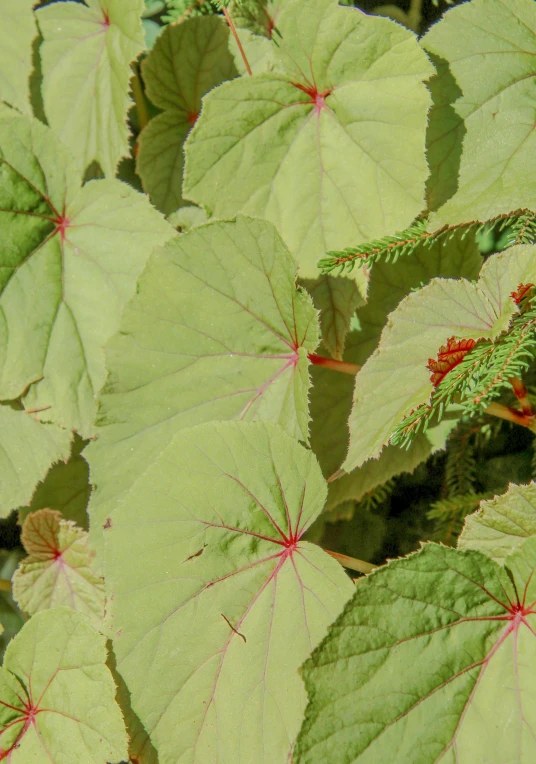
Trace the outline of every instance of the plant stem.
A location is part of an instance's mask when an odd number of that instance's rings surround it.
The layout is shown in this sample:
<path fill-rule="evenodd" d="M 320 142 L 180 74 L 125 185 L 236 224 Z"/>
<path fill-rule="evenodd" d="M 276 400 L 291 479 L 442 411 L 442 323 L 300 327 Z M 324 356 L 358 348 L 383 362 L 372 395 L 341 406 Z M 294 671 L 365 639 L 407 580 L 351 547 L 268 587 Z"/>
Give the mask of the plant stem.
<path fill-rule="evenodd" d="M 528 428 L 532 431 L 536 433 L 536 419 L 534 414 L 528 415 L 522 412 L 498 403 L 493 402 L 485 409 L 485 413 L 495 416 Z"/>
<path fill-rule="evenodd" d="M 231 17 L 226 7 L 224 5 L 222 9 L 230 30 L 234 37 L 237 44 L 245 66 L 247 73 L 252 77 L 252 71 L 247 58 L 244 50 Z"/>
<path fill-rule="evenodd" d="M 364 574 L 368 574 L 378 567 L 367 562 L 342 554 L 325 549 L 324 551 L 338 561 L 343 566 L 347 568 Z"/>
<path fill-rule="evenodd" d="M 422 0 L 411 0 L 410 7 L 407 13 L 408 27 L 416 33 L 419 33 L 422 21 Z"/>
<path fill-rule="evenodd" d="M 12 584 L 10 580 L 2 579 L 0 579 L 0 591 L 6 591 L 10 592 L 12 588 Z"/>
<path fill-rule="evenodd" d="M 359 365 L 317 355 L 318 354 L 311 353 L 307 357 L 313 365 L 318 365 L 325 368 L 355 376 L 359 371 L 361 367 Z"/>
<path fill-rule="evenodd" d="M 510 380 L 513 390 L 513 391 L 521 406 L 524 414 L 528 416 L 534 416 L 534 409 L 529 399 L 527 390 L 521 379 L 513 376 Z"/>
<path fill-rule="evenodd" d="M 132 91 L 134 98 L 139 125 L 141 131 L 148 123 L 150 118 L 149 117 L 147 102 L 144 94 L 140 76 L 138 64 L 135 61 L 132 65 L 133 76 L 132 81 Z"/>

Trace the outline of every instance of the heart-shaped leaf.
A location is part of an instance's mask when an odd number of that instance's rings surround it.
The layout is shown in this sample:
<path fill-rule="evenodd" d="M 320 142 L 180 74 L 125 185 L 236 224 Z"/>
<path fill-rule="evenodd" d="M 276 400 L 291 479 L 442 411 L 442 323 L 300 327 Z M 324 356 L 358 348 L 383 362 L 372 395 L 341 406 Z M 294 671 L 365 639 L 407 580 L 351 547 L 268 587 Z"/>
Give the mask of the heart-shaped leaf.
<path fill-rule="evenodd" d="M 118 669 L 130 689 L 133 708 L 146 728 L 163 764 L 187 758 L 191 762 L 287 762 L 303 715 L 305 696 L 297 668 L 317 643 L 354 588 L 340 566 L 319 548 L 300 539 L 322 508 L 327 489 L 314 455 L 273 424 L 228 422 L 211 423 L 180 433 L 133 487 L 124 503 L 112 514 L 106 534 L 106 579 L 113 595 L 114 648 Z"/>

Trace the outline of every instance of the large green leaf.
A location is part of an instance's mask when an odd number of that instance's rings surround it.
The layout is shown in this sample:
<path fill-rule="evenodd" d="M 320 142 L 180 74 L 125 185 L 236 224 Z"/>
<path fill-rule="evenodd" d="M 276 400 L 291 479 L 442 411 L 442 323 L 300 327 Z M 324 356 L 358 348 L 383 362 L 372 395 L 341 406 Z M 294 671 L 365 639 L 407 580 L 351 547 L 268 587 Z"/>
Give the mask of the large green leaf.
<path fill-rule="evenodd" d="M 78 170 L 63 147 L 50 130 L 35 120 L 11 118 L 0 121 L 0 232 L 2 236 L 2 276 L 0 280 L 0 399 L 16 399 L 30 387 L 25 399 L 28 408 L 46 408 L 38 417 L 78 430 L 82 436 L 92 435 L 96 407 L 95 396 L 104 381 L 105 372 L 102 346 L 118 327 L 122 307 L 134 292 L 136 281 L 153 247 L 166 241 L 174 232 L 143 196 L 118 181 L 92 181 L 81 188 Z"/>
<path fill-rule="evenodd" d="M 482 338 L 493 339 L 506 329 L 517 307 L 511 295 L 521 283 L 536 283 L 536 265 L 535 248 L 530 246 L 517 246 L 487 260 L 481 271 L 479 283 L 474 284 L 465 279 L 457 281 L 437 278 L 422 289 L 407 296 L 391 315 L 378 347 L 357 375 L 353 407 L 349 422 L 350 432 L 350 448 L 343 468 L 349 471 L 371 458 L 377 457 L 390 438 L 396 425 L 415 408 L 428 400 L 433 389 L 427 365 L 429 358 L 436 358 L 439 349 L 450 337 L 478 339 Z"/>
<path fill-rule="evenodd" d="M 41 483 L 37 486 L 29 504 L 18 509 L 19 522 L 21 525 L 30 513 L 38 509 L 51 508 L 61 511 L 62 517 L 67 520 L 71 520 L 84 529 L 88 528 L 87 506 L 91 492 L 91 487 L 89 483 L 89 468 L 87 463 L 81 455 L 81 450 L 87 443 L 75 435 L 68 461 L 55 464 L 51 467 Z"/>
<path fill-rule="evenodd" d="M 229 422 L 211 423 L 180 433 L 138 481 L 111 517 L 106 534 L 106 580 L 113 595 L 114 648 L 118 669 L 130 690 L 132 706 L 149 733 L 163 764 L 184 760 L 192 762 L 264 762 L 270 764 L 287 761 L 304 712 L 305 694 L 297 668 L 318 642 L 351 593 L 352 584 L 342 569 L 323 550 L 299 539 L 320 512 L 327 490 L 315 457 L 274 424 Z"/>
<path fill-rule="evenodd" d="M 376 348 L 389 315 L 404 297 L 414 289 L 429 282 L 434 276 L 477 279 L 482 261 L 475 243 L 468 237 L 462 238 L 458 234 L 447 243 L 437 243 L 430 247 L 421 247 L 409 258 L 403 258 L 394 263 L 380 262 L 375 265 L 370 276 L 367 304 L 357 309 L 358 330 L 349 332 L 344 359 L 361 366 Z M 346 455 L 348 440 L 348 419 L 351 409 L 354 380 L 348 376 L 315 366 L 312 370 L 313 389 L 311 395 L 311 444 L 320 462 L 325 476 L 329 477 L 339 469 Z M 406 471 L 410 472 L 433 452 L 442 446 L 441 436 L 436 442 L 430 433 L 419 435 L 415 443 L 408 451 L 394 446 L 386 448 L 380 458 L 371 461 L 330 483 L 326 509 L 330 509 L 348 500 L 358 500 L 366 493 L 395 475 Z"/>
<path fill-rule="evenodd" d="M 278 19 L 277 54 L 279 72 L 244 77 L 221 86 L 204 98 L 202 113 L 186 144 L 185 196 L 204 206 L 210 215 L 226 217 L 240 211 L 272 220 L 299 262 L 302 278 L 317 278 L 316 260 L 329 249 L 338 249 L 403 228 L 411 222 L 424 206 L 424 184 L 428 171 L 424 155 L 426 116 L 431 99 L 422 81 L 433 72 L 431 66 L 412 33 L 389 20 L 367 16 L 357 9 L 339 7 L 335 0 L 289 0 Z"/>
<path fill-rule="evenodd" d="M 43 479 L 51 465 L 60 460 L 67 461 L 70 451 L 71 433 L 54 425 L 37 422 L 32 415 L 23 410 L 17 410 L 8 405 L 0 404 L 0 517 L 4 517 L 12 510 L 30 501 L 36 485 Z"/>
<path fill-rule="evenodd" d="M 143 78 L 150 100 L 164 112 L 152 119 L 140 135 L 137 168 L 145 190 L 159 209 L 166 214 L 172 213 L 182 204 L 183 142 L 201 110 L 201 97 L 222 82 L 238 75 L 229 48 L 229 30 L 225 20 L 218 16 L 201 16 L 177 25 L 169 25 L 158 39 L 142 67 Z"/>
<path fill-rule="evenodd" d="M 533 688 L 536 677 L 536 576 L 536 539 L 529 539 L 507 562 L 510 574 L 483 554 L 430 545 L 410 557 L 395 561 L 358 582 L 354 597 L 303 669 L 310 702 L 294 756 L 300 764 L 316 762 L 374 764 L 394 761 L 398 764 L 422 764 L 430 762 L 510 762 L 529 764 L 536 759 L 536 705 Z"/>
<path fill-rule="evenodd" d="M 458 540 L 458 547 L 462 549 L 478 549 L 502 564 L 509 554 L 523 544 L 526 538 L 536 535 L 536 482 L 526 486 L 510 485 L 506 494 L 481 503 L 479 511 L 467 517 L 464 528 Z"/>
<path fill-rule="evenodd" d="M 214 419 L 260 419 L 279 422 L 291 435 L 308 441 L 308 354 L 318 343 L 317 317 L 309 295 L 295 287 L 295 263 L 271 223 L 240 217 L 234 222 L 217 222 L 198 227 L 174 240 L 153 256 L 140 280 L 137 295 L 125 310 L 119 334 L 109 343 L 107 357 L 109 377 L 101 398 L 99 439 L 86 450 L 97 492 L 90 505 L 94 542 L 118 495 L 128 487 L 180 429 Z"/>
<path fill-rule="evenodd" d="M 315 306 L 320 312 L 320 322 L 323 343 L 333 358 L 341 360 L 344 352 L 346 335 L 349 330 L 351 321 L 358 307 L 362 306 L 364 302 L 359 292 L 355 279 L 341 278 L 324 275 L 315 280 L 305 280 L 303 284 L 311 295 Z"/>
<path fill-rule="evenodd" d="M 43 40 L 40 48 L 43 76 L 42 92 L 47 120 L 58 137 L 68 146 L 83 170 L 95 160 L 107 176 L 113 177 L 119 159 L 129 153 L 126 116 L 131 100 L 129 96 L 130 63 L 145 47 L 141 16 L 144 0 L 86 0 L 86 5 L 75 2 L 56 2 L 39 9 L 36 13 Z"/>
<path fill-rule="evenodd" d="M 489 219 L 499 214 L 520 208 L 535 208 L 536 196 L 532 179 L 536 171 L 534 121 L 534 87 L 536 43 L 536 6 L 532 0 L 473 0 L 448 11 L 443 20 L 432 28 L 423 41 L 423 48 L 441 59 L 441 77 L 433 84 L 438 110 L 432 114 L 432 128 L 429 138 L 431 145 L 432 181 L 440 186 L 439 193 L 432 192 L 433 203 L 445 201 L 446 192 L 455 190 L 445 177 L 446 171 L 452 178 L 459 174 L 458 187 L 451 199 L 445 203 L 434 217 L 437 224 Z"/>
<path fill-rule="evenodd" d="M 24 523 L 21 536 L 22 543 L 29 556 L 22 560 L 13 577 L 13 595 L 21 610 L 32 616 L 38 611 L 65 605 L 87 616 L 96 629 L 101 629 L 104 613 L 104 582 L 95 563 L 95 554 L 87 546 L 87 533 L 71 521 L 62 519 L 60 512 L 49 509 L 42 509 L 30 514 Z"/>
<path fill-rule="evenodd" d="M 0 0 L 0 17 L 2 21 L 2 46 L 0 50 L 0 101 L 4 101 L 23 112 L 31 113 L 29 80 L 32 69 L 32 42 L 37 33 L 34 17 L 32 10 L 35 0 Z"/>
<path fill-rule="evenodd" d="M 85 616 L 62 607 L 36 614 L 8 645 L 0 675 L 0 757 L 5 758 L 12 764 L 22 764 L 46 762 L 66 762 L 80 764 L 117 764 L 127 758 L 127 739 L 120 710 L 115 701 L 115 685 L 106 664 L 105 638 L 93 630 Z"/>

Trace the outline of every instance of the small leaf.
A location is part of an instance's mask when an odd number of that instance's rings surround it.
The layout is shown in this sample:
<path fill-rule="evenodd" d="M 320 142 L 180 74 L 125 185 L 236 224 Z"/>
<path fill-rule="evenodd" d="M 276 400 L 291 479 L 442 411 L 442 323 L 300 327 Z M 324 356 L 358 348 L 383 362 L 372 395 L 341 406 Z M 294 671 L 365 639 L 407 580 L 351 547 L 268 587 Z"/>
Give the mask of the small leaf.
<path fill-rule="evenodd" d="M 104 382 L 105 372 L 102 346 L 118 327 L 121 310 L 134 291 L 136 281 L 153 247 L 166 241 L 175 232 L 142 196 L 118 181 L 92 181 L 80 187 L 79 173 L 71 158 L 50 130 L 35 120 L 18 118 L 0 121 L 0 233 L 3 238 L 0 287 L 0 399 L 16 399 L 30 387 L 25 396 L 26 408 L 45 409 L 37 417 L 77 431 L 83 436 L 92 436 L 96 407 L 95 396 Z"/>
<path fill-rule="evenodd" d="M 316 312 L 308 295 L 295 287 L 295 263 L 273 226 L 267 222 L 240 217 L 235 222 L 216 222 L 197 227 L 177 238 L 153 256 L 139 282 L 138 293 L 124 312 L 120 332 L 108 345 L 107 362 L 109 377 L 101 398 L 99 439 L 86 450 L 97 491 L 90 504 L 91 526 L 95 545 L 100 543 L 100 530 L 121 492 L 130 487 L 178 430 L 215 419 L 258 419 L 278 422 L 296 438 L 308 441 L 308 353 L 315 349 L 319 339 Z"/>
<path fill-rule="evenodd" d="M 536 706 L 533 701 L 536 658 L 536 539 L 531 538 L 508 561 L 511 577 L 496 563 L 477 551 L 464 552 L 430 544 L 408 558 L 393 561 L 358 582 L 355 595 L 302 670 L 310 701 L 295 752 L 298 764 L 358 762 L 372 763 L 396 760 L 397 764 L 438 761 L 531 762 L 536 756 Z"/>
<path fill-rule="evenodd" d="M 29 80 L 32 69 L 32 42 L 37 34 L 37 30 L 32 10 L 35 0 L 0 0 L 0 17 L 2 21 L 2 46 L 0 50 L 0 101 L 4 101 L 23 112 L 31 114 Z"/>
<path fill-rule="evenodd" d="M 21 525 L 31 512 L 49 507 L 53 507 L 61 512 L 63 519 L 71 520 L 84 529 L 88 528 L 87 506 L 91 492 L 91 486 L 89 482 L 89 466 L 80 453 L 87 443 L 75 435 L 70 456 L 66 462 L 59 462 L 51 467 L 41 483 L 37 487 L 28 506 L 19 507 L 18 511 L 19 521 Z"/>
<path fill-rule="evenodd" d="M 521 546 L 527 537 L 536 536 L 536 482 L 526 486 L 510 485 L 507 493 L 481 503 L 479 511 L 467 517 L 464 528 L 457 543 L 460 549 L 477 549 L 503 565 L 507 556 Z"/>
<path fill-rule="evenodd" d="M 47 120 L 54 132 L 71 151 L 83 171 L 94 161 L 98 162 L 106 177 L 113 177 L 119 160 L 129 153 L 126 113 L 131 103 L 129 96 L 130 64 L 145 47 L 144 34 L 140 19 L 144 0 L 87 0 L 87 5 L 73 2 L 55 2 L 37 10 L 36 14 L 43 39 L 40 50 L 42 59 L 43 81 L 42 89 Z"/>
<path fill-rule="evenodd" d="M 321 276 L 315 281 L 307 280 L 303 282 L 308 291 L 311 295 L 315 306 L 320 312 L 320 321 L 323 343 L 333 358 L 341 360 L 343 355 L 346 335 L 349 330 L 351 320 L 357 308 L 362 306 L 364 302 L 360 294 L 355 280 L 348 278 L 338 278 L 330 276 Z"/>
<path fill-rule="evenodd" d="M 451 337 L 476 340 L 480 338 L 495 339 L 507 328 L 513 315 L 519 313 L 511 294 L 521 282 L 533 281 L 536 276 L 536 260 L 533 247 L 520 245 L 488 259 L 482 268 L 479 281 L 476 285 L 464 279 L 457 281 L 437 278 L 423 288 L 405 298 L 391 315 L 381 337 L 380 345 L 357 375 L 352 413 L 350 417 L 350 448 L 343 468 L 348 472 L 368 459 L 377 457 L 390 438 L 395 428 L 410 412 L 429 400 L 433 387 L 427 366 L 430 358 L 436 357 L 439 348 Z"/>
<path fill-rule="evenodd" d="M 433 131 L 429 135 L 429 142 L 433 145 L 432 170 L 435 182 L 443 184 L 443 190 L 436 194 L 437 201 L 446 201 L 433 217 L 434 224 L 457 223 L 472 220 L 488 220 L 499 214 L 522 208 L 534 208 L 536 201 L 532 179 L 536 170 L 535 155 L 533 76 L 536 50 L 536 8 L 532 0 L 472 0 L 448 11 L 423 39 L 422 44 L 426 50 L 443 61 L 442 75 L 434 85 L 438 106 L 437 115 L 432 114 Z M 446 179 L 458 176 L 458 189 Z M 447 188 L 453 196 L 447 202 Z"/>
<path fill-rule="evenodd" d="M 12 510 L 30 501 L 36 485 L 43 479 L 51 465 L 60 460 L 67 461 L 70 451 L 71 433 L 56 426 L 35 421 L 32 415 L 23 410 L 16 410 L 8 405 L 0 404 L 0 517 L 5 517 Z"/>
<path fill-rule="evenodd" d="M 153 49 L 143 63 L 142 71 L 148 97 L 164 112 L 150 121 L 140 135 L 137 168 L 145 190 L 150 195 L 153 202 L 164 214 L 173 213 L 182 203 L 183 143 L 189 131 L 200 113 L 202 96 L 225 80 L 234 78 L 237 74 L 229 48 L 229 30 L 224 19 L 218 16 L 201 16 L 177 25 L 168 26 L 156 42 Z"/>
<path fill-rule="evenodd" d="M 13 577 L 13 595 L 20 608 L 30 615 L 42 610 L 65 605 L 87 616 L 95 628 L 100 629 L 104 613 L 104 582 L 96 568 L 94 554 L 87 546 L 87 534 L 73 522 L 62 518 L 60 512 L 49 509 L 41 509 L 30 514 L 25 521 L 22 530 L 22 543 L 29 556 L 23 559 Z"/>
<path fill-rule="evenodd" d="M 317 278 L 317 259 L 331 249 L 339 249 L 407 227 L 424 207 L 424 184 L 428 171 L 424 154 L 426 119 L 430 98 L 423 81 L 433 70 L 413 34 L 390 20 L 367 16 L 355 8 L 341 8 L 335 0 L 289 0 L 279 16 L 273 44 L 277 49 L 277 72 L 241 78 L 221 85 L 204 98 L 202 113 L 186 143 L 185 197 L 205 207 L 209 216 L 229 217 L 239 212 L 265 218 L 273 222 L 300 264 L 300 277 Z M 364 275 L 360 272 L 360 290 L 365 293 Z"/>
<path fill-rule="evenodd" d="M 229 12 L 236 27 L 248 30 L 256 35 L 261 35 L 271 39 L 273 35 L 274 29 L 277 29 L 279 17 L 285 5 L 284 0 L 233 0 L 229 5 Z"/>
<path fill-rule="evenodd" d="M 106 578 L 114 599 L 113 613 L 114 647 L 118 668 L 131 693 L 132 706 L 149 733 L 163 763 L 184 759 L 193 762 L 287 762 L 302 719 L 305 697 L 297 668 L 317 643 L 354 588 L 340 566 L 319 548 L 299 539 L 320 512 L 327 489 L 314 456 L 274 424 L 229 422 L 210 423 L 178 434 L 127 495 L 129 500 L 112 514 L 112 525 L 106 532 Z"/>
<path fill-rule="evenodd" d="M 93 630 L 84 616 L 65 607 L 36 614 L 9 644 L 0 673 L 0 758 L 6 758 L 12 764 L 27 764 L 31 762 L 72 762 L 78 764 L 117 764 L 127 758 L 127 739 L 120 710 L 114 699 L 116 690 L 111 674 L 105 664 L 106 659 L 105 638 Z"/>

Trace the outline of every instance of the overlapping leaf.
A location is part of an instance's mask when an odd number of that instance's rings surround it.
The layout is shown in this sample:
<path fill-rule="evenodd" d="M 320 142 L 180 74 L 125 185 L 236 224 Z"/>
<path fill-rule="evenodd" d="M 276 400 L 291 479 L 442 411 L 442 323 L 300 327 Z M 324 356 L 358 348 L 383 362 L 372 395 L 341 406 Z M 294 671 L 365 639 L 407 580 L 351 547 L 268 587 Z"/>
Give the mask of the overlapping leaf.
<path fill-rule="evenodd" d="M 13 764 L 26 764 L 30 762 L 68 761 L 83 764 L 119 763 L 127 758 L 127 739 L 120 710 L 115 701 L 115 685 L 106 664 L 105 638 L 93 630 L 85 616 L 65 608 L 57 608 L 34 615 L 8 646 L 0 676 L 0 756 Z"/>
<path fill-rule="evenodd" d="M 500 563 L 504 563 L 507 556 L 521 546 L 527 537 L 536 536 L 536 482 L 525 486 L 511 485 L 507 493 L 491 500 L 482 502 L 479 511 L 467 517 L 464 528 L 458 542 L 458 547 L 462 549 L 475 549 L 484 553 Z"/>
<path fill-rule="evenodd" d="M 424 156 L 424 135 L 429 96 L 422 81 L 432 73 L 431 65 L 418 46 L 414 35 L 391 21 L 367 16 L 356 9 L 342 8 L 333 0 L 290 0 L 277 20 L 277 73 L 260 74 L 223 84 L 204 99 L 203 111 L 186 144 L 185 196 L 203 205 L 209 214 L 225 217 L 240 211 L 272 220 L 299 262 L 301 277 L 317 278 L 316 260 L 329 249 L 339 249 L 407 226 L 423 208 L 424 182 L 428 171 Z"/>
<path fill-rule="evenodd" d="M 432 172 L 430 187 L 433 206 L 446 201 L 434 217 L 437 224 L 489 219 L 501 213 L 521 208 L 534 208 L 536 201 L 533 179 L 536 170 L 533 85 L 536 68 L 534 62 L 536 51 L 536 8 L 532 0 L 473 0 L 451 10 L 423 39 L 423 47 L 441 61 L 441 76 L 433 84 L 436 107 L 432 113 L 429 137 Z M 457 191 L 455 187 L 455 175 L 459 175 Z"/>
<path fill-rule="evenodd" d="M 62 519 L 61 513 L 47 508 L 33 512 L 25 520 L 22 531 L 22 542 L 28 555 L 20 564 L 13 577 L 13 596 L 22 610 L 32 616 L 38 611 L 65 605 L 87 616 L 96 629 L 101 628 L 104 611 L 104 582 L 95 565 L 95 554 L 87 545 L 87 533 L 76 525 L 73 521 Z"/>
<path fill-rule="evenodd" d="M 286 763 L 303 716 L 305 694 L 296 669 L 317 643 L 353 589 L 342 568 L 320 549 L 299 539 L 321 510 L 327 488 L 314 456 L 274 424 L 229 422 L 211 423 L 180 433 L 130 491 L 127 501 L 112 514 L 106 534 L 106 579 L 114 596 L 114 646 L 118 669 L 130 690 L 132 706 L 149 733 L 163 764 L 185 758 L 192 762 L 224 761 Z"/>
<path fill-rule="evenodd" d="M 316 281 L 308 280 L 304 281 L 304 285 L 312 296 L 315 306 L 320 312 L 320 321 L 323 343 L 333 358 L 341 360 L 344 351 L 346 335 L 349 330 L 351 321 L 358 307 L 363 306 L 363 300 L 359 292 L 356 281 L 352 279 L 331 277 L 333 276 L 320 276 Z"/>
<path fill-rule="evenodd" d="M 234 0 L 230 5 L 229 10 L 236 27 L 248 30 L 256 35 L 260 35 L 271 38 L 274 31 L 278 26 L 279 17 L 283 9 L 285 4 L 283 0 L 246 0 L 238 1 Z"/>
<path fill-rule="evenodd" d="M 318 344 L 318 325 L 311 298 L 295 286 L 295 263 L 273 226 L 267 222 L 240 217 L 234 222 L 217 222 L 201 226 L 177 238 L 153 256 L 139 282 L 138 293 L 125 310 L 119 334 L 109 343 L 107 358 L 110 374 L 101 399 L 99 439 L 86 450 L 97 492 L 90 505 L 92 532 L 98 534 L 119 493 L 126 490 L 179 429 L 214 419 L 261 419 L 280 423 L 293 437 L 308 440 L 308 355 Z"/>
<path fill-rule="evenodd" d="M 70 451 L 71 433 L 54 425 L 36 422 L 32 415 L 23 410 L 17 410 L 8 405 L 0 404 L 0 516 L 4 517 L 12 510 L 30 501 L 36 485 L 44 478 L 50 466 L 59 460 L 67 461 Z"/>
<path fill-rule="evenodd" d="M 310 701 L 294 758 L 299 764 L 357 762 L 364 764 L 394 760 L 399 764 L 434 761 L 487 762 L 515 761 L 528 764 L 536 757 L 536 707 L 533 690 L 536 673 L 536 540 L 530 539 L 505 561 L 509 572 L 478 551 L 464 552 L 430 544 L 416 554 L 390 563 L 359 582 L 354 597 L 302 670 Z"/>
<path fill-rule="evenodd" d="M 391 315 L 381 337 L 380 345 L 357 375 L 353 407 L 349 422 L 350 430 L 350 443 L 349 452 L 343 467 L 348 472 L 368 459 L 376 457 L 387 443 L 396 425 L 415 408 L 428 400 L 433 389 L 427 364 L 429 358 L 436 358 L 439 349 L 450 337 L 479 339 L 483 338 L 494 339 L 508 327 L 511 317 L 519 310 L 511 295 L 521 283 L 536 283 L 536 260 L 534 247 L 520 245 L 489 259 L 483 266 L 478 285 L 465 280 L 434 279 L 429 285 L 405 298 Z"/>
<path fill-rule="evenodd" d="M 344 359 L 361 366 L 376 348 L 388 316 L 411 290 L 429 282 L 435 276 L 476 279 L 483 261 L 473 240 L 456 236 L 447 243 L 437 243 L 429 248 L 419 248 L 410 258 L 391 263 L 382 262 L 375 265 L 370 276 L 368 302 L 357 310 L 358 329 L 349 333 Z M 311 412 L 312 418 L 311 443 L 327 478 L 339 469 L 346 455 L 348 439 L 348 418 L 350 414 L 354 381 L 351 377 L 314 366 L 312 370 L 313 388 L 311 396 Z M 411 471 L 434 451 L 442 447 L 445 434 L 438 432 L 418 436 L 416 443 L 407 451 L 394 446 L 386 449 L 378 460 L 373 460 L 330 483 L 326 509 L 332 508 L 350 499 L 358 500 L 366 493 L 400 472 Z"/>
<path fill-rule="evenodd" d="M 113 177 L 119 159 L 129 152 L 126 113 L 131 102 L 129 95 L 130 63 L 145 47 L 143 30 L 140 18 L 144 0 L 87 0 L 86 4 L 71 2 L 53 3 L 37 10 L 36 14 L 43 39 L 40 50 L 42 60 L 43 82 L 42 89 L 45 111 L 48 122 L 56 134 L 70 150 L 83 170 L 94 161 L 98 162 L 107 177 Z"/>
<path fill-rule="evenodd" d="M 32 42 L 37 33 L 36 26 L 32 10 L 35 0 L 0 0 L 0 17 L 2 21 L 2 46 L 0 52 L 0 101 L 4 101 L 23 112 L 31 113 L 29 80 L 32 67 Z"/>
<path fill-rule="evenodd" d="M 21 117 L 0 121 L 0 228 L 3 249 L 0 288 L 0 399 L 16 399 L 30 387 L 25 397 L 26 407 L 46 410 L 36 416 L 77 430 L 83 436 L 92 435 L 96 406 L 95 397 L 105 378 L 102 346 L 118 327 L 121 309 L 133 292 L 137 278 L 154 246 L 163 243 L 174 231 L 142 196 L 118 181 L 93 181 L 81 188 L 77 168 L 50 130 L 39 123 Z"/>
<path fill-rule="evenodd" d="M 156 206 L 167 215 L 182 205 L 183 143 L 189 131 L 199 115 L 202 96 L 220 83 L 238 75 L 229 48 L 229 28 L 220 16 L 201 16 L 177 25 L 171 25 L 166 28 L 143 63 L 143 76 L 149 99 L 164 112 L 152 119 L 140 135 L 137 168 L 145 189 Z"/>

